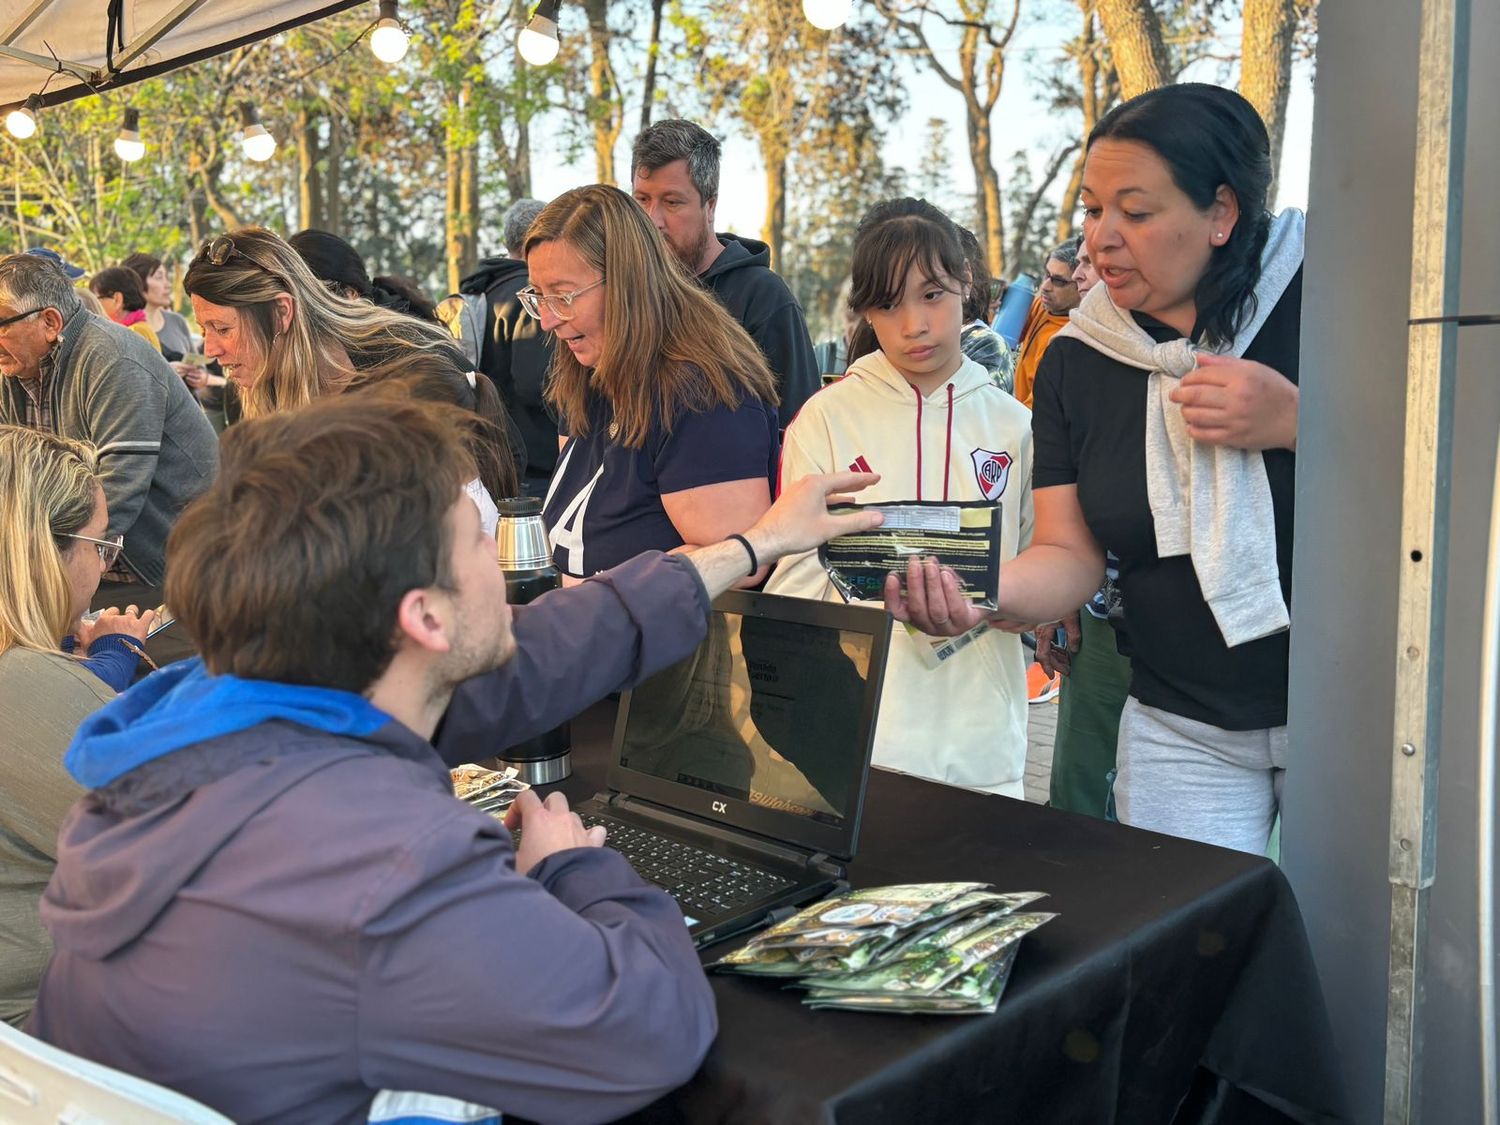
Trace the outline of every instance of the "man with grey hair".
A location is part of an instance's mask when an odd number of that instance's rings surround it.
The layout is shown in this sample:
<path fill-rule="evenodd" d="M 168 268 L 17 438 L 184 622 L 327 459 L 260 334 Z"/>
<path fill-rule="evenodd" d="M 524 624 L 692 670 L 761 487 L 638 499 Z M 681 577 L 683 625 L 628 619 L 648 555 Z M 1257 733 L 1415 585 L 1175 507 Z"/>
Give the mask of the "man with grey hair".
<path fill-rule="evenodd" d="M 99 452 L 102 485 L 108 508 L 108 536 L 124 536 L 118 577 L 155 587 L 163 582 L 166 539 L 181 509 L 210 484 L 217 468 L 217 437 L 191 392 L 158 351 L 138 334 L 88 312 L 60 267 L 44 258 L 15 253 L 0 261 L 0 423 L 28 426 L 93 444 Z M 147 604 L 145 591 L 131 600 Z"/>
<path fill-rule="evenodd" d="M 1072 279 L 1082 236 L 1078 236 L 1054 248 L 1049 254 L 1039 289 L 1022 330 L 1016 362 L 1014 396 L 1025 405 L 1031 408 L 1035 376 L 1042 356 L 1055 333 L 1068 322 L 1069 312 L 1079 304 L 1080 298 L 1077 283 Z"/>
<path fill-rule="evenodd" d="M 461 280 L 460 293 L 485 296 L 487 304 L 478 367 L 493 382 L 522 437 L 526 451 L 522 485 L 526 495 L 543 496 L 558 457 L 558 431 L 556 421 L 544 401 L 543 392 L 553 349 L 552 337 L 542 331 L 538 322 L 524 313 L 516 294 L 529 283 L 527 265 L 520 257 L 527 230 L 546 205 L 541 201 L 524 197 L 512 203 L 502 217 L 502 234 L 506 255 L 483 258 L 475 272 Z"/>
<path fill-rule="evenodd" d="M 721 153 L 719 141 L 696 124 L 679 118 L 654 123 L 641 132 L 632 147 L 631 191 L 677 258 L 704 287 L 712 291 L 761 348 L 777 381 L 780 396 L 779 417 L 783 429 L 820 385 L 819 370 L 802 310 L 784 282 L 769 267 L 769 250 L 764 242 L 714 231 Z"/>

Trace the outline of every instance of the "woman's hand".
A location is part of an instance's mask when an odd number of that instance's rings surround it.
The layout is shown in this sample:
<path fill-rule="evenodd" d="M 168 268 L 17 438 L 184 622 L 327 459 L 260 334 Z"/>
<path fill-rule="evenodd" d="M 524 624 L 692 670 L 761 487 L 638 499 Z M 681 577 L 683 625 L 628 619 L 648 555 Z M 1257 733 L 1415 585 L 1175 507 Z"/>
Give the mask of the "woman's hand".
<path fill-rule="evenodd" d="M 935 557 L 919 558 L 914 556 L 908 561 L 905 588 L 895 572 L 887 577 L 884 589 L 885 606 L 896 620 L 912 625 L 922 632 L 932 636 L 959 636 L 986 619 L 986 611 L 963 596 L 961 580 L 951 568 L 940 566 Z"/>
<path fill-rule="evenodd" d="M 1204 353 L 1198 356 L 1198 367 L 1181 379 L 1169 398 L 1181 406 L 1189 437 L 1199 442 L 1247 450 L 1296 449 L 1299 394 L 1297 386 L 1273 369 L 1256 361 Z"/>
<path fill-rule="evenodd" d="M 147 634 L 156 624 L 158 615 L 154 608 L 141 612 L 136 605 L 130 605 L 123 611 L 117 608 L 109 608 L 101 611 L 95 620 L 81 620 L 75 632 L 78 652 L 86 654 L 92 642 L 100 637 L 113 634 L 129 636 L 139 642 L 144 642 Z"/>

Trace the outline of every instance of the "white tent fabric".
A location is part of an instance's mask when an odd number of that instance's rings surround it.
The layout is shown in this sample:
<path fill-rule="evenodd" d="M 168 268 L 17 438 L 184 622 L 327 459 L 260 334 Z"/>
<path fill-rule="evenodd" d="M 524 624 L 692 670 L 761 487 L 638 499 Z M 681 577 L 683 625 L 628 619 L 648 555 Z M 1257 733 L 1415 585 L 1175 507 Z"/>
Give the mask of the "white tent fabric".
<path fill-rule="evenodd" d="M 91 88 L 106 88 L 138 81 L 360 4 L 369 4 L 372 22 L 376 16 L 376 0 L 0 0 L 0 114 L 22 103 L 47 83 L 44 101 L 50 105 L 88 94 Z M 110 70 L 108 45 L 112 11 L 123 25 L 123 49 L 117 41 Z"/>

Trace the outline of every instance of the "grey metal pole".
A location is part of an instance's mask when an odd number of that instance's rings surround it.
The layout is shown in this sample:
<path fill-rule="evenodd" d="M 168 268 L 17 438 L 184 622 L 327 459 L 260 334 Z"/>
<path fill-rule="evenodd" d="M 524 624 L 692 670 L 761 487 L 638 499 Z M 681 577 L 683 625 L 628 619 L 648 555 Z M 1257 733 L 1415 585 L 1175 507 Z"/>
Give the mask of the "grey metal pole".
<path fill-rule="evenodd" d="M 1420 42 L 1415 190 L 1404 457 L 1402 552 L 1398 605 L 1395 710 L 1388 876 L 1392 889 L 1384 1112 L 1386 1125 L 1412 1125 L 1421 1120 L 1422 1007 L 1429 892 L 1435 875 L 1435 834 L 1445 608 L 1456 328 L 1449 318 L 1456 314 L 1470 0 L 1423 0 Z"/>
<path fill-rule="evenodd" d="M 1481 657 L 1481 703 L 1478 753 L 1477 904 L 1479 1006 L 1483 1117 L 1484 1125 L 1496 1125 L 1500 1118 L 1500 1081 L 1497 1076 L 1495 940 L 1494 927 L 1495 758 L 1500 746 L 1497 736 L 1497 693 L 1500 689 L 1500 437 L 1497 443 L 1487 557 Z"/>

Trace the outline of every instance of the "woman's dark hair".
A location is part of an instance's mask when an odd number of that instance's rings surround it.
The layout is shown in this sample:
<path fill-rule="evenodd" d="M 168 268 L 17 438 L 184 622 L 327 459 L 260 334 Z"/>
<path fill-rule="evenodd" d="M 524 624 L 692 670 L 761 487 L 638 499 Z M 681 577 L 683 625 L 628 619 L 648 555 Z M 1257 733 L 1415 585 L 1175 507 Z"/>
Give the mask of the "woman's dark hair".
<path fill-rule="evenodd" d="M 162 260 L 143 252 L 137 252 L 128 256 L 121 262 L 121 266 L 134 272 L 139 279 L 143 288 L 152 274 L 164 265 Z"/>
<path fill-rule="evenodd" d="M 96 296 L 103 297 L 119 293 L 123 299 L 123 312 L 134 312 L 144 309 L 145 301 L 142 283 L 134 271 L 122 266 L 114 266 L 100 270 L 90 279 L 89 288 Z"/>
<path fill-rule="evenodd" d="M 959 233 L 970 275 L 970 288 L 963 304 L 962 317 L 965 324 L 978 320 L 987 322 L 989 305 L 992 298 L 994 280 L 989 271 L 984 252 L 975 234 L 967 228 L 959 227 Z"/>
<path fill-rule="evenodd" d="M 940 209 L 922 199 L 904 197 L 875 204 L 864 216 L 857 229 L 853 245 L 849 309 L 856 314 L 899 300 L 911 266 L 918 265 L 930 281 L 942 288 L 949 288 L 943 277 L 962 286 L 970 273 L 959 227 Z M 879 343 L 869 322 L 861 319 L 849 343 L 848 354 L 850 362 L 878 349 Z"/>
<path fill-rule="evenodd" d="M 377 305 L 406 313 L 414 317 L 434 323 L 441 323 L 436 313 L 436 303 L 411 280 L 399 275 L 382 275 L 374 278 L 372 299 Z"/>
<path fill-rule="evenodd" d="M 320 230 L 306 229 L 288 238 L 289 243 L 319 279 L 342 295 L 368 300 L 380 307 L 436 323 L 436 305 L 413 282 L 395 275 L 379 276 L 372 280 L 362 257 L 355 248 L 339 236 Z"/>
<path fill-rule="evenodd" d="M 331 233 L 313 229 L 305 229 L 290 237 L 287 241 L 320 280 L 337 287 L 341 293 L 371 300 L 373 288 L 365 263 L 360 254 L 345 240 Z"/>
<path fill-rule="evenodd" d="M 457 352 L 440 348 L 396 352 L 379 362 L 362 367 L 347 389 L 351 392 L 399 381 L 414 398 L 457 406 L 471 413 L 466 430 L 470 453 L 476 464 L 479 478 L 495 500 L 519 495 L 519 471 L 514 440 L 503 402 L 490 380 L 481 374 L 464 371 L 466 365 Z"/>
<path fill-rule="evenodd" d="M 1202 211 L 1212 206 L 1221 185 L 1235 193 L 1240 217 L 1225 243 L 1215 248 L 1195 293 L 1197 320 L 1204 340 L 1213 347 L 1229 343 L 1255 311 L 1254 290 L 1260 275 L 1260 259 L 1269 234 L 1270 217 L 1266 210 L 1271 174 L 1269 137 L 1262 119 L 1248 101 L 1233 91 L 1207 84 L 1189 83 L 1153 89 L 1115 107 L 1098 123 L 1088 138 L 1089 149 L 1099 140 L 1134 141 L 1150 147 L 1166 165 L 1176 186 Z"/>

